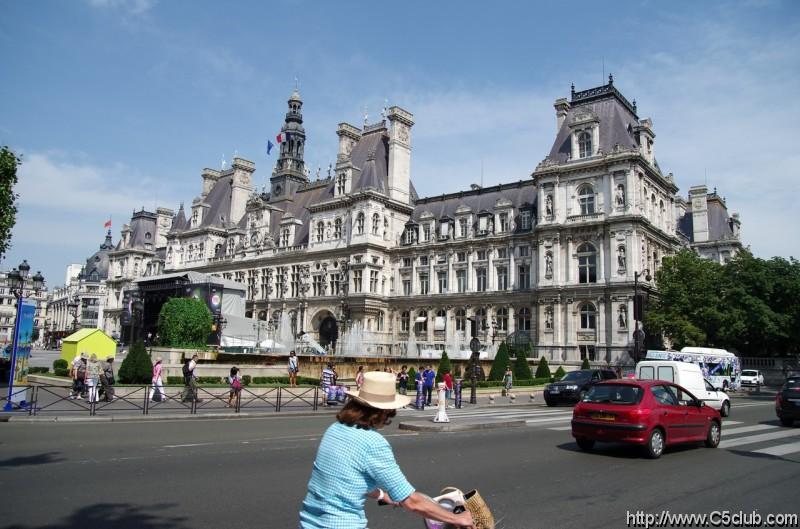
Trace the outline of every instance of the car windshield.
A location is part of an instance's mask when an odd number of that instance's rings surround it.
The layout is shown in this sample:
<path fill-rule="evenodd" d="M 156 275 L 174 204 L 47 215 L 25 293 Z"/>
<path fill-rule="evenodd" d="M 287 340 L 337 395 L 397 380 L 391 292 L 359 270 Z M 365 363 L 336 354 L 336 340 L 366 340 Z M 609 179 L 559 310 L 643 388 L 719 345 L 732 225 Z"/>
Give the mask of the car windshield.
<path fill-rule="evenodd" d="M 573 371 L 566 374 L 560 381 L 567 382 L 577 382 L 581 383 L 587 381 L 591 376 L 591 372 L 585 371 Z"/>
<path fill-rule="evenodd" d="M 743 370 L 741 373 L 742 376 L 753 376 L 751 377 L 757 376 L 758 372 L 754 370 Z"/>
<path fill-rule="evenodd" d="M 619 404 L 637 404 L 641 399 L 643 394 L 640 387 L 626 384 L 601 384 L 591 387 L 583 402 Z"/>

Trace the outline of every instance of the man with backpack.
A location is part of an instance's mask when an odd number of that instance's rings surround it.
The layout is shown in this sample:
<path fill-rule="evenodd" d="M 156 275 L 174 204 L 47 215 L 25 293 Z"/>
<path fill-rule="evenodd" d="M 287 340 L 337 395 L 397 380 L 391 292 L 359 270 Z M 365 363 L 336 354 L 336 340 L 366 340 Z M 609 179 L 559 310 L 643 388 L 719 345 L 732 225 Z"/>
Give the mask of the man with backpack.
<path fill-rule="evenodd" d="M 86 388 L 85 383 L 87 364 L 87 354 L 84 351 L 74 358 L 71 367 L 71 376 L 73 380 L 73 387 L 69 399 L 76 399 L 80 400 L 86 393 Z"/>
<path fill-rule="evenodd" d="M 182 396 L 182 401 L 186 402 L 191 400 L 198 401 L 197 396 L 197 381 L 194 372 L 197 365 L 198 355 L 194 354 L 190 360 L 186 360 L 182 368 L 184 379 L 184 390 Z"/>

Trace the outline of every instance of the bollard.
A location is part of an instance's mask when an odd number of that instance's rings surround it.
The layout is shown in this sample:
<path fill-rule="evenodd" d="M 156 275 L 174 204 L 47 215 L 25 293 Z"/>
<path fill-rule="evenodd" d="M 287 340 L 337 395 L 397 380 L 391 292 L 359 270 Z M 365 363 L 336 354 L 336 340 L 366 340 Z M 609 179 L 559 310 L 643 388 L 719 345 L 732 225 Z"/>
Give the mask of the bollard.
<path fill-rule="evenodd" d="M 454 383 L 454 394 L 455 408 L 459 410 L 462 406 L 462 385 L 463 381 L 461 378 L 457 378 Z"/>
<path fill-rule="evenodd" d="M 495 396 L 494 394 L 490 394 L 488 397 L 489 401 L 489 404 L 494 404 Z"/>
<path fill-rule="evenodd" d="M 530 395 L 530 402 L 534 402 L 535 400 L 535 393 L 531 392 Z"/>
<path fill-rule="evenodd" d="M 438 395 L 437 412 L 433 419 L 433 422 L 450 422 L 446 412 L 446 400 L 445 395 L 446 388 L 444 383 L 439 383 L 437 390 Z"/>
<path fill-rule="evenodd" d="M 425 398 L 423 390 L 423 382 L 420 380 L 416 382 L 416 393 L 415 408 L 423 411 L 425 404 Z"/>

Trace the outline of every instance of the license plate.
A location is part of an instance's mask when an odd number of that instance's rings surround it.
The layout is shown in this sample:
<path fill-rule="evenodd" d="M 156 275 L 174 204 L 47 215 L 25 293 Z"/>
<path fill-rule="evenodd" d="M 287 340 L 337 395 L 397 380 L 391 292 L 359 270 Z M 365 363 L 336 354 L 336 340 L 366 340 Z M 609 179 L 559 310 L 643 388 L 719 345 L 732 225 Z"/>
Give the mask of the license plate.
<path fill-rule="evenodd" d="M 601 413 L 594 413 L 590 415 L 590 417 L 595 420 L 608 421 L 613 421 L 615 420 L 615 416 L 611 414 Z"/>
<path fill-rule="evenodd" d="M 558 389 L 551 389 L 550 392 L 552 394 L 556 394 L 560 393 L 560 390 Z"/>

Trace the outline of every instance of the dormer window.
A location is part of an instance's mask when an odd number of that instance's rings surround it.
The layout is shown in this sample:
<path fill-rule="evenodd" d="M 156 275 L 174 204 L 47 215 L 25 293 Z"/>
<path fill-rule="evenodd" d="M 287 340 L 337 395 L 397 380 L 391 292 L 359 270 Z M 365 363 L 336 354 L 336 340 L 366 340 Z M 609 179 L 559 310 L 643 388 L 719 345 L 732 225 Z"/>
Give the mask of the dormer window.
<path fill-rule="evenodd" d="M 339 240 L 342 236 L 342 222 L 341 218 L 336 218 L 334 222 L 334 238 Z"/>
<path fill-rule="evenodd" d="M 199 215 L 197 210 L 194 210 L 192 214 L 192 219 L 191 221 L 192 227 L 196 227 L 198 223 Z"/>
<path fill-rule="evenodd" d="M 340 173 L 338 177 L 337 178 L 337 195 L 341 195 L 345 194 L 346 190 L 346 173 Z"/>
<path fill-rule="evenodd" d="M 281 231 L 281 238 L 280 242 L 282 247 L 288 247 L 289 245 L 290 232 L 289 228 L 283 228 Z"/>
<path fill-rule="evenodd" d="M 505 232 L 509 231 L 509 217 L 508 213 L 500 213 L 499 216 L 499 224 L 500 232 Z"/>
<path fill-rule="evenodd" d="M 317 240 L 317 242 L 322 242 L 324 239 L 324 222 L 320 220 L 317 224 L 316 234 Z"/>
<path fill-rule="evenodd" d="M 578 199 L 581 211 L 581 215 L 590 215 L 595 213 L 595 197 L 593 189 L 590 185 L 586 185 L 581 187 L 578 193 Z"/>
<path fill-rule="evenodd" d="M 524 210 L 520 212 L 520 224 L 522 230 L 530 230 L 531 226 L 531 212 L 528 210 Z"/>
<path fill-rule="evenodd" d="M 578 134 L 578 140 L 579 158 L 586 158 L 592 156 L 592 137 L 591 132 L 587 131 L 583 131 Z"/>
<path fill-rule="evenodd" d="M 439 230 L 440 238 L 445 239 L 449 237 L 449 232 L 450 222 L 447 220 L 445 220 L 440 222 L 440 228 Z"/>
<path fill-rule="evenodd" d="M 423 225 L 423 242 L 427 242 L 431 240 L 431 227 L 430 223 L 426 223 L 424 224 Z"/>

